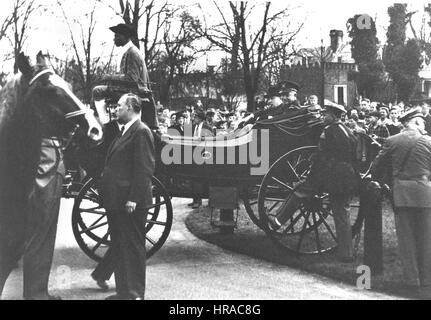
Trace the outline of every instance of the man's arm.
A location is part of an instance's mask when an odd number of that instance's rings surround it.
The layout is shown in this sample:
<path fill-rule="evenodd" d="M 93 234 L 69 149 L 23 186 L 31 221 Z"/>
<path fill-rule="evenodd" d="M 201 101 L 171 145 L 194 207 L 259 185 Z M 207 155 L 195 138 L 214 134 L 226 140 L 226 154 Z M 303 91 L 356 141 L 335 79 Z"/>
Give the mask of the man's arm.
<path fill-rule="evenodd" d="M 371 167 L 370 172 L 374 179 L 378 180 L 382 178 L 384 175 L 387 169 L 390 164 L 392 151 L 393 151 L 393 144 L 392 144 L 390 139 L 389 138 L 384 144 L 382 149 L 372 163 Z"/>
<path fill-rule="evenodd" d="M 153 138 L 150 130 L 143 128 L 139 128 L 135 134 L 133 141 L 134 154 L 133 155 L 133 178 L 129 195 L 128 200 L 132 202 L 139 203 L 143 200 L 143 195 L 148 192 L 147 188 L 151 188 L 152 184 L 152 179 L 155 169 L 155 151 Z"/>

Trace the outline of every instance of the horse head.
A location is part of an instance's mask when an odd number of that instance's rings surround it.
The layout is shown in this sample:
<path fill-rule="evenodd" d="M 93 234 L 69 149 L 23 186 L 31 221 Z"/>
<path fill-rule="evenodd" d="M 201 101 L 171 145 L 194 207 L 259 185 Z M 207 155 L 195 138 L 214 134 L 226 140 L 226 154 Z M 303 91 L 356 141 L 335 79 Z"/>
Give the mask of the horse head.
<path fill-rule="evenodd" d="M 67 82 L 60 77 L 50 68 L 42 52 L 38 52 L 36 59 L 36 63 L 33 67 L 30 63 L 28 58 L 22 52 L 17 59 L 17 65 L 22 74 L 22 85 L 26 88 L 21 104 L 26 111 L 30 111 L 42 125 L 40 127 L 42 136 L 49 137 L 66 137 L 74 128 L 79 126 L 80 130 L 84 130 L 87 136 L 94 141 L 99 141 L 102 137 L 102 128 L 90 108 L 85 106 L 75 95 L 71 90 Z"/>

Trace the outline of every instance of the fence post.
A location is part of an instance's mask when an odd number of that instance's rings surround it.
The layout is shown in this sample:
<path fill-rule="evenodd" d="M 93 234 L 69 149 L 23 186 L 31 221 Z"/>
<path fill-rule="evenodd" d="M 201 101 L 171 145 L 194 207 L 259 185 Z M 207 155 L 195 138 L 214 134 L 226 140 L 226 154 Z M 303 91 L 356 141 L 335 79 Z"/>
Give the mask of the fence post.
<path fill-rule="evenodd" d="M 363 198 L 361 202 L 361 206 L 364 205 L 365 222 L 364 233 L 364 264 L 370 267 L 371 271 L 374 275 L 383 273 L 383 245 L 382 200 L 383 196 L 381 187 L 379 183 L 375 181 L 368 181 L 365 186 L 365 190 L 362 194 Z"/>

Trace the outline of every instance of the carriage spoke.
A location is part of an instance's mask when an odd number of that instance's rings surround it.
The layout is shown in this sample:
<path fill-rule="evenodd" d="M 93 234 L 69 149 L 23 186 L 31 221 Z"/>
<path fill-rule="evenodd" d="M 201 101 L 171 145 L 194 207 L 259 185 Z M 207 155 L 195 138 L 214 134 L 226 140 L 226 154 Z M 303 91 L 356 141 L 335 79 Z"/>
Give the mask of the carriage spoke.
<path fill-rule="evenodd" d="M 293 172 L 294 173 L 297 180 L 298 181 L 299 181 L 299 177 L 295 169 L 294 169 L 289 161 L 287 161 L 287 163 L 290 168 Z"/>
<path fill-rule="evenodd" d="M 94 226 L 102 220 L 105 216 L 104 214 L 103 216 L 102 216 L 95 221 L 95 222 L 90 225 L 90 227 L 93 227 Z"/>
<path fill-rule="evenodd" d="M 299 158 L 297 158 L 295 167 L 300 163 L 302 159 L 302 155 L 300 153 L 298 157 Z"/>
<path fill-rule="evenodd" d="M 268 215 L 280 202 L 281 201 L 276 201 L 275 204 L 273 204 L 269 210 L 267 210 Z"/>
<path fill-rule="evenodd" d="M 80 233 L 81 234 L 87 233 L 89 231 L 96 229 L 100 227 L 102 227 L 108 224 L 108 222 L 104 222 L 104 223 L 97 225 L 81 230 Z"/>
<path fill-rule="evenodd" d="M 270 177 L 279 184 L 283 186 L 290 191 L 291 191 L 294 189 L 282 181 L 274 177 Z"/>
<path fill-rule="evenodd" d="M 165 205 L 168 201 L 162 201 L 164 202 L 157 203 L 153 205 L 148 207 L 148 208 L 145 209 L 149 210 L 155 208 L 159 206 Z"/>
<path fill-rule="evenodd" d="M 147 223 L 157 225 L 166 226 L 166 222 L 164 222 L 153 220 L 147 220 Z"/>
<path fill-rule="evenodd" d="M 324 217 L 322 217 L 322 216 L 318 211 L 317 213 L 321 219 L 322 223 L 324 224 L 326 228 L 329 232 L 334 240 L 337 241 L 337 237 L 336 236 L 333 232 L 333 231 L 329 225 L 326 221 Z"/>
<path fill-rule="evenodd" d="M 103 238 L 99 241 L 97 243 L 93 248 L 93 249 L 90 251 L 94 254 L 104 241 L 106 241 L 110 233 L 109 231 L 108 231 Z"/>
<path fill-rule="evenodd" d="M 156 241 L 152 239 L 152 238 L 147 235 L 146 234 L 146 238 L 153 246 L 156 245 Z"/>
<path fill-rule="evenodd" d="M 106 214 L 106 212 L 102 211 L 95 210 L 93 209 L 81 209 L 80 212 L 85 213 L 90 213 L 94 214 L 101 215 L 105 216 Z"/>
<path fill-rule="evenodd" d="M 280 202 L 284 202 L 288 201 L 286 199 L 278 198 L 265 198 L 265 201 L 272 201 L 272 202 L 276 201 Z"/>
<path fill-rule="evenodd" d="M 97 197 L 99 197 L 99 193 L 93 188 L 91 188 L 87 191 L 91 191 L 91 193 Z"/>
<path fill-rule="evenodd" d="M 284 231 L 283 233 L 286 234 L 290 231 L 292 230 L 292 232 L 296 223 L 297 222 L 298 222 L 301 217 L 305 218 L 304 211 L 302 209 L 304 208 L 300 208 L 300 214 L 299 214 L 294 218 L 293 219 L 293 214 L 291 218 L 291 223 L 289 225 Z"/>
<path fill-rule="evenodd" d="M 104 208 L 100 205 L 99 205 L 95 207 L 86 208 L 82 210 L 89 210 L 90 212 L 95 211 L 98 209 L 102 209 Z"/>
<path fill-rule="evenodd" d="M 314 231 L 315 229 L 315 234 L 316 238 L 317 246 L 318 251 L 321 252 L 322 250 L 321 244 L 320 241 L 318 227 L 320 226 L 317 223 L 316 216 L 316 212 L 313 211 L 312 215 L 313 221 L 314 227 L 315 225 Z"/>
<path fill-rule="evenodd" d="M 305 230 L 306 232 L 306 225 L 307 225 L 304 221 L 304 224 L 302 228 L 299 241 L 298 240 L 297 250 L 299 253 L 302 243 L 303 239 L 306 233 Z M 306 221 L 308 221 L 310 214 L 310 212 L 307 212 L 307 216 L 306 219 L 305 217 Z"/>
<path fill-rule="evenodd" d="M 254 201 L 253 201 L 248 204 L 251 206 L 256 205 L 258 202 L 258 200 Z"/>

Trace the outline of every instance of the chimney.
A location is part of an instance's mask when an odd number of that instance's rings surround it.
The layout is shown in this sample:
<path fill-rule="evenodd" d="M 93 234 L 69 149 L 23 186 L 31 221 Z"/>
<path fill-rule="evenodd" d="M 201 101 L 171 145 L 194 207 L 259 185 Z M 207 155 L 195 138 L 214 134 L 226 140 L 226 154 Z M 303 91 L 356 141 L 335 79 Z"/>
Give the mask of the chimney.
<path fill-rule="evenodd" d="M 339 30 L 331 30 L 330 32 L 331 44 L 331 48 L 334 53 L 338 50 L 343 42 L 343 31 Z"/>

